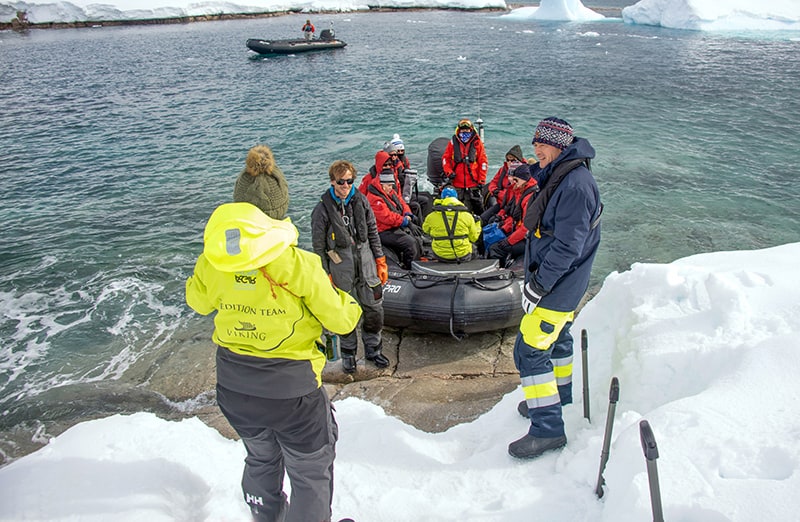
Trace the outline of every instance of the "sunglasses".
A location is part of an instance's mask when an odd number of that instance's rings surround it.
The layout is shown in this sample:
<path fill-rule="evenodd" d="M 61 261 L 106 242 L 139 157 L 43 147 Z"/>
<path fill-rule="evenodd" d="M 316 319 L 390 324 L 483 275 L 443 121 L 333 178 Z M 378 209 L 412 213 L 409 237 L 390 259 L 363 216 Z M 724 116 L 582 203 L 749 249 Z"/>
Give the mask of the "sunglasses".
<path fill-rule="evenodd" d="M 340 179 L 335 181 L 336 185 L 342 186 L 346 184 L 349 185 L 353 185 L 355 181 L 355 178 L 351 178 L 347 179 Z"/>

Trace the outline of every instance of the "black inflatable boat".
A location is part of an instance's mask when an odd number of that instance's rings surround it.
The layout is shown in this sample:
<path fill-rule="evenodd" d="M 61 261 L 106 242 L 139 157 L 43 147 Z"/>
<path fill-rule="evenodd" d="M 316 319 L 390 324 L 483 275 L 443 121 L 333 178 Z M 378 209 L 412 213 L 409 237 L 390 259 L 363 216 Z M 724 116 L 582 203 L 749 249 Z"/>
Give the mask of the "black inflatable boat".
<path fill-rule="evenodd" d="M 425 332 L 448 333 L 458 338 L 468 334 L 501 329 L 518 325 L 523 315 L 521 304 L 521 287 L 524 280 L 524 273 L 521 260 L 507 269 L 501 267 L 498 259 L 480 259 L 458 264 L 443 263 L 435 261 L 414 261 L 411 270 L 403 269 L 388 255 L 389 279 L 383 290 L 384 322 L 387 326 Z"/>
<path fill-rule="evenodd" d="M 247 39 L 246 46 L 253 51 L 260 54 L 291 54 L 304 52 L 342 48 L 346 46 L 346 43 L 335 38 L 334 32 L 330 29 L 326 29 L 321 32 L 319 39 L 308 40 L 304 39 L 281 39 L 277 40 L 255 39 Z"/>

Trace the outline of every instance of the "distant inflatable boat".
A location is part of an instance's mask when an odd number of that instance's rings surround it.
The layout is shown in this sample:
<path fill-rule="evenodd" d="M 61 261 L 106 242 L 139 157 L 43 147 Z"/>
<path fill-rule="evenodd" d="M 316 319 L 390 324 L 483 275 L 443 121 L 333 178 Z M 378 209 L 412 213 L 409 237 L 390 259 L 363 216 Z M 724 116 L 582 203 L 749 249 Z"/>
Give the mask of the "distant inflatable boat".
<path fill-rule="evenodd" d="M 518 325 L 523 315 L 521 304 L 521 289 L 524 278 L 524 271 L 521 260 L 507 269 L 501 268 L 498 259 L 479 259 L 459 264 L 452 264 L 433 261 L 413 261 L 411 270 L 404 270 L 388 255 L 389 279 L 383 290 L 384 325 L 392 327 L 425 332 L 448 333 L 459 339 L 468 334 L 502 329 Z"/>
<path fill-rule="evenodd" d="M 334 32 L 330 29 L 326 29 L 321 32 L 319 39 L 308 40 L 304 39 L 282 39 L 276 40 L 254 39 L 247 39 L 246 46 L 253 51 L 260 54 L 290 54 L 313 51 L 342 48 L 348 45 L 343 41 L 335 38 Z"/>

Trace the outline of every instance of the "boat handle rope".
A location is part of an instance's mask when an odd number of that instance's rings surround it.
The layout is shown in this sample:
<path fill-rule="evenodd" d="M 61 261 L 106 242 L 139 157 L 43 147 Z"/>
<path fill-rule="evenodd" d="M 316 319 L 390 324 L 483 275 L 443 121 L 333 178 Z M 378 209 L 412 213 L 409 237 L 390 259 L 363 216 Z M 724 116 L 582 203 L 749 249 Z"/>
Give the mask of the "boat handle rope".
<path fill-rule="evenodd" d="M 450 299 L 450 307 L 449 328 L 451 336 L 455 339 L 460 342 L 467 337 L 467 333 L 457 334 L 454 331 L 454 304 L 456 292 L 459 285 L 460 278 L 456 277 L 456 281 L 452 289 Z"/>
<path fill-rule="evenodd" d="M 438 285 L 451 283 L 455 281 L 457 286 L 459 282 L 464 281 L 482 290 L 491 291 L 497 291 L 502 290 L 510 286 L 517 278 L 512 272 L 509 278 L 493 276 L 486 278 L 477 278 L 473 276 L 468 277 L 462 277 L 458 275 L 450 276 L 439 276 L 430 279 L 426 276 L 419 276 L 411 273 L 407 273 L 400 277 L 408 279 L 415 288 L 420 289 L 427 289 Z M 486 285 L 483 281 L 490 280 L 495 281 L 501 281 L 505 280 L 502 286 L 495 287 Z"/>

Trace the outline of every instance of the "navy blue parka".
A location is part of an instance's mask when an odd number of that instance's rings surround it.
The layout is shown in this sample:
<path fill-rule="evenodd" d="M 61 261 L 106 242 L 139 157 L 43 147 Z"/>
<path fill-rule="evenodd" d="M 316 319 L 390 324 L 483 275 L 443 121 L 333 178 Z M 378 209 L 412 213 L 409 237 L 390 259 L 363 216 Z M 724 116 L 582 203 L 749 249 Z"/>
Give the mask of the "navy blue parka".
<path fill-rule="evenodd" d="M 546 309 L 565 312 L 575 311 L 588 286 L 593 262 L 601 239 L 599 222 L 592 228 L 599 217 L 601 210 L 599 191 L 592 173 L 585 165 L 581 164 L 564 177 L 547 204 L 542 218 L 539 237 L 530 232 L 526 256 L 527 261 L 526 280 L 534 276 L 535 283 L 549 293 L 540 300 L 539 306 Z M 541 187 L 546 184 L 553 170 L 561 163 L 576 159 L 593 159 L 596 151 L 586 139 L 575 137 L 573 141 L 551 164 L 535 173 Z"/>

